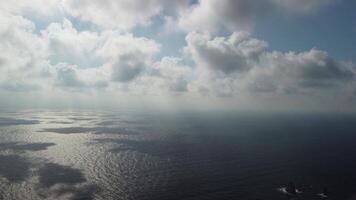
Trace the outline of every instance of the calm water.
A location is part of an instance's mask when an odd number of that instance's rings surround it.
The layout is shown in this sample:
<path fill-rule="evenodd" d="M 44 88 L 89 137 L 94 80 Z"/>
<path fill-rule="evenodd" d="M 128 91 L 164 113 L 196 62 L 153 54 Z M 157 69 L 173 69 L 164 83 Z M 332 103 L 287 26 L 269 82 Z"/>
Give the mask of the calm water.
<path fill-rule="evenodd" d="M 228 114 L 208 112 L 202 113 L 159 114 L 122 112 L 46 111 L 24 111 L 20 112 L 1 112 L 0 121 L 0 199 L 120 199 L 124 200 L 139 199 L 165 200 L 186 199 L 255 199 L 288 199 L 284 195 L 278 192 L 277 188 L 285 186 L 289 181 L 294 181 L 303 192 L 299 199 L 320 199 L 317 195 L 326 185 L 330 192 L 330 198 L 339 200 L 355 198 L 356 192 L 356 117 L 348 115 L 238 114 Z"/>

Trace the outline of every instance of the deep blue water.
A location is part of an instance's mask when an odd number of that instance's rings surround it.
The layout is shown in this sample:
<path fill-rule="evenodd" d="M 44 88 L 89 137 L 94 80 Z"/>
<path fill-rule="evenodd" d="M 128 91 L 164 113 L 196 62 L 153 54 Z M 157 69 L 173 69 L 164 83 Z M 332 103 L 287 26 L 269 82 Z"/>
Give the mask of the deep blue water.
<path fill-rule="evenodd" d="M 322 199 L 317 196 L 325 186 L 330 192 L 329 199 L 354 199 L 356 194 L 356 117 L 352 115 L 332 114 L 274 114 L 203 112 L 160 113 L 89 111 L 30 111 L 2 112 L 0 118 L 0 199 L 150 199 L 154 200 L 179 199 L 276 199 L 289 199 L 277 190 L 292 180 L 303 193 L 296 199 Z"/>

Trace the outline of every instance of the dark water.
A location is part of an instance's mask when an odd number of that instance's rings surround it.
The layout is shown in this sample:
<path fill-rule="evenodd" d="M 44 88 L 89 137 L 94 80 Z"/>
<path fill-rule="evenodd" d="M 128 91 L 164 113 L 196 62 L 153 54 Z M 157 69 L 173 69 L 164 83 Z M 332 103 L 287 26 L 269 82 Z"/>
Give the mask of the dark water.
<path fill-rule="evenodd" d="M 203 112 L 197 113 L 163 114 L 120 112 L 56 111 L 24 111 L 20 112 L 2 112 L 0 118 L 0 199 L 121 199 L 125 200 L 138 199 L 166 200 L 185 199 L 254 199 L 289 199 L 276 190 L 293 180 L 303 193 L 296 199 L 321 199 L 316 194 L 321 193 L 323 186 L 330 190 L 330 199 L 355 199 L 356 189 L 356 117 L 351 115 L 267 114 L 242 114 Z"/>

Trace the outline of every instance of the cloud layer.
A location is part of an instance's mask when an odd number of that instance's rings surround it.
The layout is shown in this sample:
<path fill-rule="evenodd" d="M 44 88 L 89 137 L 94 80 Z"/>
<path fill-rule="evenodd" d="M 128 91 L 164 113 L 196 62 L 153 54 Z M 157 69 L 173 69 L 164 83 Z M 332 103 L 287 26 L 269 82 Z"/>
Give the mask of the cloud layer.
<path fill-rule="evenodd" d="M 19 93 L 39 92 L 44 94 L 65 92 L 71 95 L 75 93 L 90 94 L 95 92 L 149 97 L 155 96 L 196 98 L 219 97 L 240 98 L 244 96 L 259 95 L 265 96 L 296 95 L 300 97 L 314 96 L 321 99 L 332 94 L 338 99 L 355 97 L 355 65 L 332 58 L 327 52 L 314 48 L 301 52 L 290 51 L 288 52 L 274 51 L 269 48 L 268 42 L 251 36 L 255 24 L 259 19 L 273 15 L 278 16 L 308 15 L 333 4 L 335 0 L 316 0 L 306 1 L 288 0 L 284 1 L 276 0 L 259 1 L 255 0 L 203 0 L 196 1 L 184 0 L 165 1 L 157 0 L 139 1 L 135 0 L 103 1 L 73 0 L 52 0 L 45 4 L 40 0 L 36 0 L 37 4 L 26 1 L 0 2 L 0 51 L 0 91 Z M 170 47 L 183 50 L 179 56 L 166 56 L 159 41 L 143 36 L 138 37 L 133 30 L 138 27 L 143 27 L 148 30 L 158 24 L 162 29 L 170 27 L 185 35 L 185 45 Z"/>
<path fill-rule="evenodd" d="M 195 4 L 191 5 L 188 9 L 182 10 L 177 18 L 178 24 L 183 30 L 193 31 L 196 30 L 203 30 L 218 31 L 224 28 L 231 30 L 251 30 L 253 27 L 256 20 L 273 15 L 292 15 L 309 14 L 314 12 L 323 7 L 334 3 L 334 0 L 310 0 L 312 1 L 304 0 L 267 0 L 263 1 L 257 0 L 227 0 L 223 1 L 215 0 L 200 0 Z"/>
<path fill-rule="evenodd" d="M 198 87 L 208 90 L 214 89 L 217 94 L 233 95 L 242 91 L 257 92 L 299 93 L 310 92 L 316 93 L 325 90 L 339 90 L 347 87 L 353 84 L 355 75 L 354 68 L 349 64 L 334 60 L 326 52 L 316 49 L 312 49 L 308 51 L 298 53 L 294 52 L 288 52 L 268 51 L 266 42 L 251 37 L 245 32 L 234 33 L 228 37 L 218 37 L 212 38 L 207 34 L 202 34 L 194 32 L 187 35 L 187 41 L 188 45 L 186 49 L 192 56 L 198 69 L 204 76 L 198 77 Z"/>

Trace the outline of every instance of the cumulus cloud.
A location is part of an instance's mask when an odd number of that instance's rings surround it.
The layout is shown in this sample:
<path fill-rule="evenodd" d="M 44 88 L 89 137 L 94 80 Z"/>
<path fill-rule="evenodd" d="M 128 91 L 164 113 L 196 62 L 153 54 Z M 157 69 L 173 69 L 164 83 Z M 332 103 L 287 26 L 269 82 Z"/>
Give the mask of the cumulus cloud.
<path fill-rule="evenodd" d="M 206 92 L 210 90 L 221 96 L 230 96 L 240 92 L 270 92 L 293 93 L 302 93 L 310 91 L 316 92 L 323 90 L 339 89 L 353 82 L 355 74 L 352 67 L 348 64 L 333 59 L 324 51 L 313 49 L 309 51 L 297 53 L 295 52 L 288 52 L 268 51 L 266 42 L 253 38 L 245 33 L 234 33 L 228 37 L 217 37 L 213 38 L 208 34 L 194 32 L 189 34 L 186 39 L 188 44 L 186 50 L 190 53 L 200 72 L 200 75 L 193 85 L 196 91 L 202 91 Z"/>
<path fill-rule="evenodd" d="M 269 50 L 267 42 L 251 37 L 249 30 L 253 29 L 254 23 L 258 20 L 269 15 L 301 15 L 314 13 L 321 8 L 332 4 L 336 0 L 227 0 L 223 1 L 213 0 L 175 0 L 171 1 L 161 0 L 140 1 L 136 0 L 100 1 L 78 0 L 50 0 L 48 8 L 43 0 L 32 2 L 20 0 L 0 3 L 0 90 L 23 92 L 36 91 L 65 91 L 100 92 L 140 95 L 155 96 L 165 95 L 194 97 L 198 94 L 203 96 L 238 97 L 251 95 L 278 94 L 307 96 L 311 94 L 326 96 L 328 92 L 338 91 L 341 96 L 352 96 L 356 95 L 355 68 L 354 63 L 347 63 L 334 59 L 326 52 L 315 48 L 302 52 L 284 52 Z M 168 27 L 186 31 L 186 46 L 169 46 L 168 48 L 183 48 L 182 54 L 175 57 L 166 56 L 158 42 L 149 38 L 135 35 L 144 33 L 130 33 L 136 26 L 146 26 L 153 22 L 160 27 L 163 20 L 170 22 Z M 44 24 L 35 17 L 51 18 Z M 173 35 L 172 40 L 179 36 Z"/>
<path fill-rule="evenodd" d="M 40 87 L 33 78 L 45 76 L 48 65 L 46 58 L 47 56 L 47 48 L 46 44 L 39 36 L 35 34 L 35 26 L 31 21 L 24 18 L 25 17 L 9 15 L 5 13 L 0 13 L 0 22 L 2 25 L 0 28 L 0 50 L 2 53 L 1 57 L 2 63 L 0 67 L 0 83 L 3 89 L 9 89 L 17 91 L 22 91 L 26 89 L 37 89 Z"/>
<path fill-rule="evenodd" d="M 197 61 L 200 65 L 204 65 L 214 70 L 220 71 L 224 73 L 229 73 L 237 71 L 239 72 L 248 70 L 252 67 L 256 57 L 264 51 L 268 43 L 250 37 L 248 33 L 244 32 L 233 33 L 229 38 L 219 37 L 211 39 L 209 33 L 201 34 L 193 32 L 187 35 L 186 39 L 188 44 L 188 48 L 192 55 L 195 61 Z"/>
<path fill-rule="evenodd" d="M 154 41 L 143 37 L 136 38 L 132 34 L 120 35 L 114 32 L 109 32 L 105 34 L 108 39 L 104 42 L 102 46 L 97 50 L 96 54 L 101 57 L 107 61 L 106 66 L 110 68 L 111 72 L 111 77 L 113 81 L 122 82 L 128 82 L 134 79 L 151 64 L 153 57 L 156 53 L 160 51 L 160 45 Z"/>
<path fill-rule="evenodd" d="M 75 65 L 69 65 L 65 63 L 60 63 L 55 66 L 56 71 L 54 85 L 60 88 L 66 89 L 72 91 L 88 90 L 97 89 L 102 89 L 108 86 L 109 84 L 108 74 L 106 73 L 105 69 L 99 68 L 86 69 L 82 69 Z"/>
<path fill-rule="evenodd" d="M 141 59 L 139 53 L 135 54 L 120 55 L 115 63 L 113 63 L 112 68 L 112 79 L 113 81 L 126 82 L 130 81 L 134 79 L 145 69 L 146 65 Z"/>
<path fill-rule="evenodd" d="M 104 38 L 100 37 L 99 33 L 91 31 L 82 31 L 80 32 L 75 29 L 72 24 L 68 19 L 64 19 L 62 23 L 51 23 L 46 29 L 42 31 L 42 36 L 44 40 L 48 43 L 49 54 L 49 58 L 54 65 L 61 62 L 77 65 L 88 68 L 89 67 L 97 67 L 100 63 L 100 59 L 94 54 L 100 43 Z"/>
<path fill-rule="evenodd" d="M 50 24 L 46 30 L 42 31 L 42 35 L 49 45 L 50 59 L 54 64 L 61 63 L 67 63 L 70 65 L 76 65 L 77 71 L 83 73 L 94 69 L 83 69 L 86 68 L 96 68 L 104 74 L 111 74 L 111 81 L 124 82 L 128 82 L 134 79 L 151 64 L 153 55 L 160 51 L 160 45 L 154 41 L 143 37 L 135 37 L 131 34 L 122 34 L 116 31 L 104 31 L 100 32 L 86 31 L 77 31 L 69 20 L 65 19 L 62 24 L 56 23 Z M 76 71 L 66 69 L 65 72 L 72 74 L 70 79 L 61 80 L 71 82 L 70 86 L 84 86 L 81 82 L 75 81 L 74 75 Z M 66 84 L 59 84 L 64 86 Z"/>
<path fill-rule="evenodd" d="M 148 0 L 144 1 L 136 0 L 66 0 L 36 0 L 32 1 L 20 0 L 15 1 L 4 1 L 0 2 L 0 9 L 4 12 L 18 15 L 34 17 L 40 21 L 46 21 L 47 16 L 55 18 L 68 16 L 75 19 L 93 24 L 102 29 L 115 29 L 123 31 L 129 30 L 137 26 L 146 26 L 151 24 L 157 18 L 167 19 L 172 22 L 173 18 L 174 23 L 184 30 L 216 30 L 223 27 L 235 30 L 248 30 L 252 28 L 256 19 L 270 15 L 274 13 L 293 14 L 306 14 L 315 12 L 320 8 L 334 3 L 337 0 L 267 0 L 263 1 L 259 0 L 197 0 Z"/>
<path fill-rule="evenodd" d="M 0 9 L 2 12 L 11 13 L 17 15 L 28 15 L 47 16 L 52 16 L 56 14 L 60 11 L 60 0 L 35 0 L 31 1 L 23 0 L 17 0 L 15 1 L 0 1 Z"/>
<path fill-rule="evenodd" d="M 8 58 L 14 55 L 21 55 L 16 59 L 16 67 L 22 67 L 24 68 L 29 67 L 33 67 L 36 65 L 36 61 L 41 59 L 47 56 L 47 50 L 45 42 L 39 37 L 34 33 L 35 29 L 34 23 L 24 17 L 18 16 L 7 15 L 5 12 L 0 15 L 0 22 L 2 25 L 0 28 L 1 37 L 0 38 L 1 41 L 0 46 L 4 60 L 10 61 L 11 60 L 12 62 L 7 62 L 8 65 L 14 62 L 15 60 L 11 59 L 9 60 Z M 33 48 L 37 50 L 33 52 Z"/>
<path fill-rule="evenodd" d="M 249 75 L 245 77 L 245 86 L 252 92 L 265 92 L 290 93 L 294 94 L 298 93 L 311 94 L 317 94 L 326 93 L 332 91 L 343 91 L 347 86 L 353 83 L 355 74 L 350 66 L 344 63 L 336 61 L 329 57 L 326 52 L 315 49 L 308 51 L 299 53 L 291 52 L 285 53 L 277 52 L 267 53 L 261 56 L 260 67 L 253 69 Z"/>
<path fill-rule="evenodd" d="M 188 90 L 188 84 L 189 82 L 192 78 L 194 72 L 192 68 L 181 63 L 181 59 L 172 57 L 165 57 L 160 60 L 162 61 L 156 62 L 153 66 L 153 77 L 160 80 L 160 84 L 159 82 L 160 88 L 164 88 L 164 90 L 175 92 L 187 92 Z"/>
<path fill-rule="evenodd" d="M 61 64 L 60 63 L 58 67 L 57 65 L 57 81 L 58 85 L 65 87 L 82 87 L 85 85 L 82 81 L 78 79 L 77 72 L 75 66 L 68 66 Z"/>
<path fill-rule="evenodd" d="M 299 53 L 291 52 L 285 53 L 277 52 L 267 53 L 261 57 L 261 63 L 270 67 L 269 72 L 276 76 L 274 78 L 287 85 L 289 81 L 292 82 L 297 86 L 305 88 L 326 87 L 333 86 L 351 80 L 354 76 L 352 69 L 344 63 L 336 61 L 330 57 L 326 52 L 312 48 L 310 51 Z"/>
<path fill-rule="evenodd" d="M 144 1 L 136 0 L 115 0 L 117 1 L 107 0 L 96 1 L 88 0 L 66 0 L 62 2 L 66 11 L 73 16 L 92 23 L 104 28 L 116 28 L 122 30 L 132 29 L 131 28 L 137 25 L 147 25 L 151 23 L 152 18 L 160 14 L 164 11 L 171 11 L 180 7 L 187 4 L 188 0 L 173 0 L 169 1 L 163 0 L 148 0 Z"/>
<path fill-rule="evenodd" d="M 103 88 L 109 85 L 111 81 L 124 82 L 126 83 L 136 78 L 140 73 L 148 68 L 152 63 L 153 56 L 160 50 L 160 45 L 154 41 L 143 37 L 135 37 L 131 34 L 122 34 L 116 31 L 78 31 L 68 19 L 64 19 L 63 23 L 51 23 L 46 29 L 36 33 L 34 24 L 29 20 L 20 16 L 8 15 L 3 14 L 0 18 L 4 25 L 0 28 L 1 38 L 0 48 L 2 51 L 0 71 L 7 76 L 0 76 L 0 84 L 2 89 L 16 91 L 37 90 L 43 87 L 52 87 L 66 89 L 76 89 Z"/>
<path fill-rule="evenodd" d="M 191 5 L 188 9 L 181 10 L 179 15 L 177 18 L 177 24 L 184 30 L 192 31 L 193 30 L 204 30 L 217 31 L 223 28 L 230 30 L 251 30 L 253 27 L 256 20 L 269 15 L 273 15 L 274 13 L 287 14 L 308 14 L 316 11 L 321 7 L 329 5 L 335 1 L 333 0 L 288 0 L 227 0 L 223 1 L 217 0 L 200 0 L 195 4 Z"/>
<path fill-rule="evenodd" d="M 35 0 L 31 1 L 23 0 L 18 0 L 14 1 L 0 1 L 0 10 L 4 13 L 29 17 L 42 22 L 50 23 L 49 18 L 58 20 L 63 17 L 68 17 L 90 23 L 102 29 L 115 29 L 125 31 L 133 28 L 136 26 L 145 26 L 151 24 L 154 17 L 158 17 L 164 13 L 172 15 L 189 4 L 190 0 L 148 0 L 144 1 L 138 0 L 69 0 Z"/>
<path fill-rule="evenodd" d="M 184 65 L 182 58 L 170 57 L 163 57 L 162 59 L 151 64 L 143 71 L 142 71 L 140 76 L 139 76 L 129 84 L 125 83 L 125 92 L 133 94 L 151 96 L 165 96 L 176 95 L 189 94 L 189 90 L 188 88 L 189 82 L 193 79 L 194 75 L 194 69 L 190 66 Z"/>

